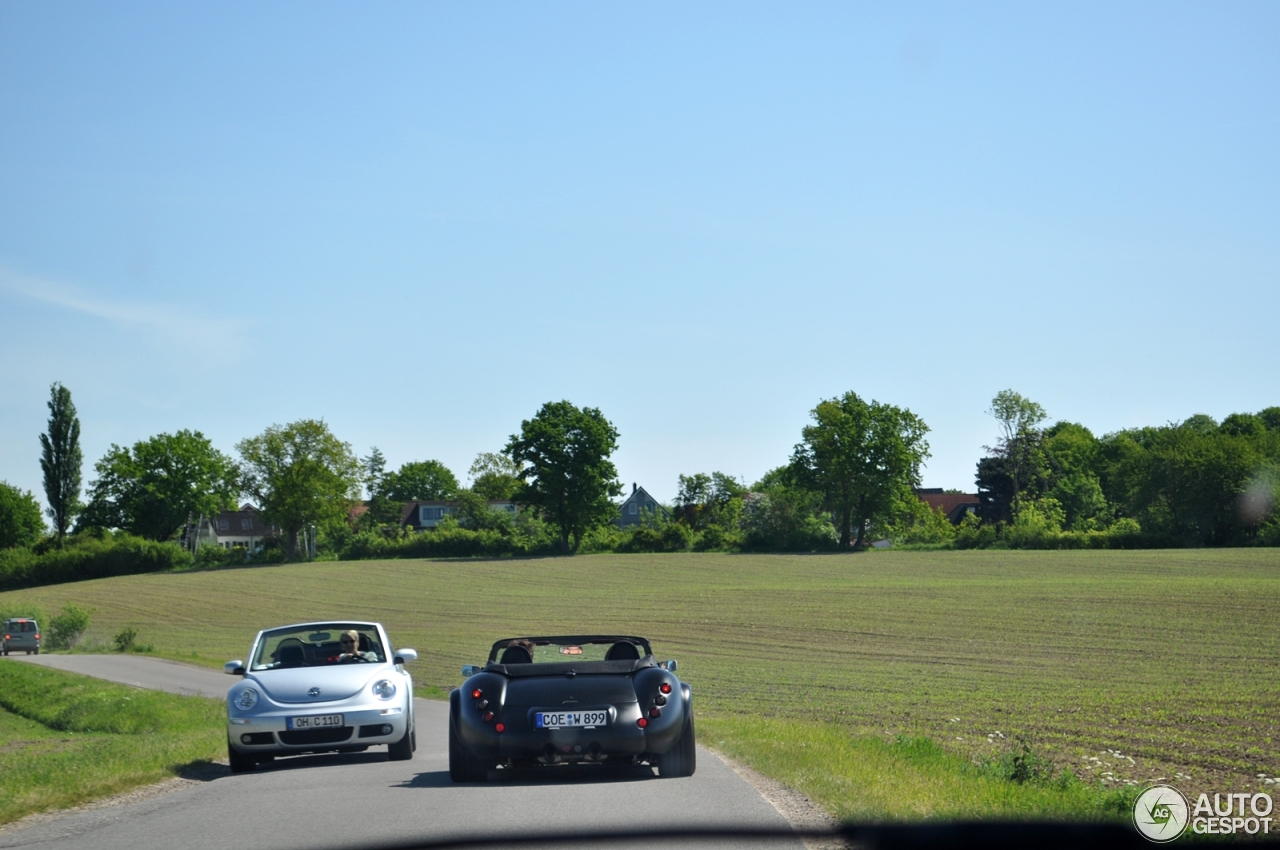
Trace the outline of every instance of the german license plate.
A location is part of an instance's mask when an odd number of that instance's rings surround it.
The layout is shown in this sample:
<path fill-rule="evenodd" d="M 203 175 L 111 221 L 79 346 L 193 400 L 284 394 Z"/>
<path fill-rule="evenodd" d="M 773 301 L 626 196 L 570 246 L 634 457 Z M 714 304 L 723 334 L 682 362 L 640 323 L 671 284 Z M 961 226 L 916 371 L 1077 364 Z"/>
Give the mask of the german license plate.
<path fill-rule="evenodd" d="M 536 712 L 536 728 L 588 727 L 605 726 L 608 722 L 608 712 L 604 710 L 590 710 L 586 711 Z"/>
<path fill-rule="evenodd" d="M 340 727 L 344 725 L 344 717 L 341 713 L 333 715 L 327 715 L 292 717 L 288 718 L 287 725 L 289 730 L 307 730 L 332 727 Z"/>

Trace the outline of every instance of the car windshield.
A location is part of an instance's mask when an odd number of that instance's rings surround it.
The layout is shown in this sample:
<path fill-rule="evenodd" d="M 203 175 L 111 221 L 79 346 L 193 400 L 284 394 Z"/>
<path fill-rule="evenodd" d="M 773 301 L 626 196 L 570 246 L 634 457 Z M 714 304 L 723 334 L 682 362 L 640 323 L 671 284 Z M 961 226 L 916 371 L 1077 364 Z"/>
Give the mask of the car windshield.
<path fill-rule="evenodd" d="M 264 632 L 256 645 L 250 668 L 255 671 L 302 667 L 326 666 L 341 663 L 343 656 L 355 651 L 363 661 L 384 662 L 386 658 L 385 649 L 380 642 L 378 630 L 369 623 L 326 623 L 326 624 L 289 627 Z M 356 631 L 358 641 L 354 649 L 342 643 L 345 632 Z"/>

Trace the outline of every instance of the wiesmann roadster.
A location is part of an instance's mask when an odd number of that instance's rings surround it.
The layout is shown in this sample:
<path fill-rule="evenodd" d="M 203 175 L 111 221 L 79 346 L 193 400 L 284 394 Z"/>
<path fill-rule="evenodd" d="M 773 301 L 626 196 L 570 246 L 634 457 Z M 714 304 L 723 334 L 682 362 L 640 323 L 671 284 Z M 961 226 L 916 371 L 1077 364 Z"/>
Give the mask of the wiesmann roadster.
<path fill-rule="evenodd" d="M 272 760 L 275 756 L 306 753 L 363 751 L 371 745 L 387 745 L 390 760 L 411 760 L 415 745 L 412 680 L 403 665 L 418 658 L 415 649 L 393 648 L 381 623 L 336 621 L 292 625 L 260 631 L 253 644 L 248 665 L 239 660 L 229 661 L 223 669 L 230 674 L 244 676 L 227 693 L 229 762 L 232 772 L 251 771 L 257 763 Z"/>
<path fill-rule="evenodd" d="M 649 763 L 664 777 L 692 776 L 697 765 L 691 689 L 675 677 L 676 661 L 656 662 L 646 638 L 620 635 L 578 635 L 566 636 L 507 638 L 493 643 L 486 665 L 462 667 L 466 682 L 451 694 L 449 732 L 450 777 L 456 782 L 484 781 L 493 767 L 519 768 L 564 763 Z"/>

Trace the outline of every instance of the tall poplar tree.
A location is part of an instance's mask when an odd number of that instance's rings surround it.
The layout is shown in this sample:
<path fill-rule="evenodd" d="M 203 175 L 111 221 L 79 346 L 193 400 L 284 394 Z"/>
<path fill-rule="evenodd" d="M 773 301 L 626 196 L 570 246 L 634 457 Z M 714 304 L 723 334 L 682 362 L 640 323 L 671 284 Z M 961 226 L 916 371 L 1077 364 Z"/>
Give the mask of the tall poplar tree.
<path fill-rule="evenodd" d="M 81 472 L 83 457 L 79 442 L 80 425 L 70 391 L 56 381 L 51 387 L 51 396 L 48 405 L 50 412 L 47 434 L 41 434 L 43 483 L 48 505 L 47 512 L 61 543 L 80 508 Z"/>

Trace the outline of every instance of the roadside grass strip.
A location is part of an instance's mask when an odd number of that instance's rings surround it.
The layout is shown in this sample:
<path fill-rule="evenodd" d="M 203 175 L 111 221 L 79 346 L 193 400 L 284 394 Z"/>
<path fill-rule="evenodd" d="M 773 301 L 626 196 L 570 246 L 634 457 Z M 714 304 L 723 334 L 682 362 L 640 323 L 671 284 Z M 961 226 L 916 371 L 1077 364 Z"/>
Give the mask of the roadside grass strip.
<path fill-rule="evenodd" d="M 704 743 L 805 795 L 840 820 L 865 824 L 947 819 L 1023 820 L 1042 819 L 1125 821 L 1138 791 L 1132 788 L 1107 789 L 1097 782 L 1084 782 L 1069 771 L 1013 779 L 1016 768 L 1008 759 L 993 758 L 983 763 L 971 762 L 922 737 L 875 738 L 854 736 L 838 725 L 737 717 L 700 717 L 699 734 Z"/>
<path fill-rule="evenodd" d="M 0 824 L 9 823 L 31 813 L 69 807 L 175 776 L 194 763 L 218 759 L 225 749 L 225 709 L 220 701 L 143 690 L 14 661 L 0 662 Z"/>

